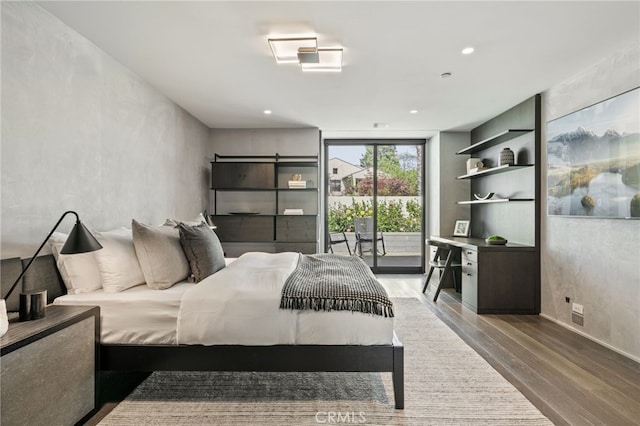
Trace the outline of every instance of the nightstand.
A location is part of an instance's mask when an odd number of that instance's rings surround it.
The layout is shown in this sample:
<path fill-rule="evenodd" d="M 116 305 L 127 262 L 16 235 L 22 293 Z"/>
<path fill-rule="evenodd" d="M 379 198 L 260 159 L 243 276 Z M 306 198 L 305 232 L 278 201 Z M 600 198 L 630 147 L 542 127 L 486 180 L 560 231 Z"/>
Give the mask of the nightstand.
<path fill-rule="evenodd" d="M 38 320 L 11 323 L 7 332 L 0 340 L 1 369 L 0 408 L 0 424 L 14 425 L 23 424 L 41 425 L 46 424 L 75 424 L 95 409 L 97 398 L 97 375 L 99 347 L 100 315 L 99 307 L 49 305 L 46 310 L 46 317 Z"/>

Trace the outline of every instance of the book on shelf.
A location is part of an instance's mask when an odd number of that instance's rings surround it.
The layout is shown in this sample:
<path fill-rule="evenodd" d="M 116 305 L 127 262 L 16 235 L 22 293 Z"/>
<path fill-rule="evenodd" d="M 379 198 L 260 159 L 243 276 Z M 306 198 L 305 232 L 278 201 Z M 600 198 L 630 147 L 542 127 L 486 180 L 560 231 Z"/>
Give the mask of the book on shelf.
<path fill-rule="evenodd" d="M 303 209 L 285 209 L 284 211 L 284 215 L 302 215 L 304 214 Z"/>
<path fill-rule="evenodd" d="M 306 181 L 294 181 L 290 180 L 289 182 L 288 180 L 288 187 L 291 189 L 296 188 L 306 188 Z"/>

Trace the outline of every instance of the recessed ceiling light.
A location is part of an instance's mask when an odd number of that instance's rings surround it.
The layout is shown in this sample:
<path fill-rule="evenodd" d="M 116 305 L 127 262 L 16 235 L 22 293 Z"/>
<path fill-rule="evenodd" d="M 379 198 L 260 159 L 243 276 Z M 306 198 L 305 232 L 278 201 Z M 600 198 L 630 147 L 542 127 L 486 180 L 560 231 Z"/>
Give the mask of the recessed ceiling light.
<path fill-rule="evenodd" d="M 272 114 L 272 111 L 270 110 L 265 110 L 262 112 L 267 115 Z"/>
<path fill-rule="evenodd" d="M 441 74 L 441 78 L 448 78 L 452 76 L 452 73 L 448 72 L 446 72 Z"/>
<path fill-rule="evenodd" d="M 473 53 L 475 49 L 473 47 L 469 46 L 464 48 L 461 53 L 465 55 L 467 55 Z"/>
<path fill-rule="evenodd" d="M 418 113 L 418 110 L 414 109 L 409 111 L 410 114 L 414 114 Z"/>

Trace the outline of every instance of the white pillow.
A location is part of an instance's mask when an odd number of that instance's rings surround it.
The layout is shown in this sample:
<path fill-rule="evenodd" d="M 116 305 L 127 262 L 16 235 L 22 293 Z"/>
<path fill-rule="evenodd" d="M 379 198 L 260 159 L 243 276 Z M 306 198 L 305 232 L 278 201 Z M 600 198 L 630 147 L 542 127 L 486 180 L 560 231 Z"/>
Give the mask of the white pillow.
<path fill-rule="evenodd" d="M 134 219 L 132 225 L 133 242 L 136 254 L 147 284 L 150 288 L 159 290 L 166 289 L 178 282 L 185 280 L 190 271 L 188 262 L 181 245 L 178 229 L 168 226 L 151 226 L 140 223 Z"/>
<path fill-rule="evenodd" d="M 54 232 L 49 241 L 58 269 L 69 294 L 75 294 L 86 293 L 98 290 L 102 288 L 102 282 L 97 260 L 95 256 L 95 252 L 67 255 L 59 254 L 62 248 L 67 239 L 68 235 L 60 232 Z"/>
<path fill-rule="evenodd" d="M 135 252 L 131 229 L 121 228 L 112 231 L 95 233 L 95 237 L 104 248 L 94 252 L 102 280 L 102 284 L 104 291 L 113 293 L 123 291 L 127 289 L 145 283 L 144 276 Z"/>

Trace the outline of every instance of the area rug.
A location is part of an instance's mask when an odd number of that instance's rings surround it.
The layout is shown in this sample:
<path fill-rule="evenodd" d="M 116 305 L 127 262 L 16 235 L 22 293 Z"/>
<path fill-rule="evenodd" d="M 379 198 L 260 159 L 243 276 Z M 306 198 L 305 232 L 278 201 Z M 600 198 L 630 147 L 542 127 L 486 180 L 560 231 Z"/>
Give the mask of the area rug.
<path fill-rule="evenodd" d="M 393 298 L 396 333 L 405 346 L 405 410 L 394 409 L 393 390 L 390 373 L 310 373 L 156 372 L 151 375 L 111 412 L 102 420 L 101 425 L 300 425 L 335 424 L 446 425 L 551 425 L 550 421 L 516 389 L 416 298 Z"/>

